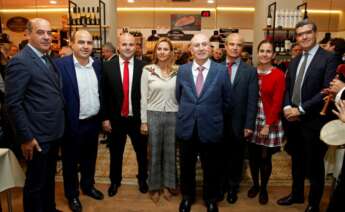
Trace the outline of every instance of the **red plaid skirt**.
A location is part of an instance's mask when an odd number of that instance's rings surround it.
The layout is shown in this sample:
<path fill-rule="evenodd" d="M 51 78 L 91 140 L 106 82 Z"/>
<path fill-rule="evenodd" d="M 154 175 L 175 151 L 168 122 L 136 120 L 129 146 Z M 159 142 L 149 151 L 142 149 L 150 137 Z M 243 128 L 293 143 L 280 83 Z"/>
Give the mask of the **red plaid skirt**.
<path fill-rule="evenodd" d="M 258 111 L 256 119 L 256 128 L 253 135 L 251 142 L 257 144 L 257 145 L 261 145 L 269 147 L 277 147 L 282 145 L 283 140 L 284 132 L 281 119 L 278 123 L 270 125 L 270 127 L 268 137 L 264 138 L 260 138 L 258 135 L 261 130 L 265 125 L 266 124 L 262 101 L 260 96 L 259 98 L 258 103 Z"/>

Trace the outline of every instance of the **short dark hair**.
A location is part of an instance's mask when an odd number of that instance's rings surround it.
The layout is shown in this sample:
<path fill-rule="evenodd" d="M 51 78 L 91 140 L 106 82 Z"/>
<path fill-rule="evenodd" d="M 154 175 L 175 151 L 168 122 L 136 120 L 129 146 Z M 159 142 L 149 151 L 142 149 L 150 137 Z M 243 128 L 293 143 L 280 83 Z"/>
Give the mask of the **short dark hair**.
<path fill-rule="evenodd" d="M 302 27 L 306 25 L 312 25 L 312 30 L 315 32 L 317 32 L 317 28 L 316 24 L 308 19 L 305 19 L 301 21 L 296 24 L 295 29 Z"/>
<path fill-rule="evenodd" d="M 116 51 L 116 50 L 112 43 L 110 42 L 106 42 L 103 46 L 103 48 L 104 48 L 111 50 L 114 54 Z"/>
<path fill-rule="evenodd" d="M 331 46 L 335 46 L 334 50 L 335 52 L 336 53 L 340 55 L 343 55 L 345 52 L 345 40 L 342 38 L 333 38 L 329 41 Z"/>

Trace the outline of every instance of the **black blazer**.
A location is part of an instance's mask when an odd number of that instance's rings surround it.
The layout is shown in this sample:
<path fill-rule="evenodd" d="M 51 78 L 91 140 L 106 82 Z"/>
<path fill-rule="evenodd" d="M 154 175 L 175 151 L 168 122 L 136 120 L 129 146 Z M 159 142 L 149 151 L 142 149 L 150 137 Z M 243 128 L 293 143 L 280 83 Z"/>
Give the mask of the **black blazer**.
<path fill-rule="evenodd" d="M 5 96 L 5 100 L 11 121 L 14 126 L 17 138 L 21 142 L 32 140 L 34 137 L 40 144 L 58 139 L 62 137 L 64 130 L 64 102 L 62 92 L 62 83 L 61 78 L 54 64 L 55 73 L 47 68 L 43 61 L 37 56 L 28 45 L 23 50 L 10 60 L 7 66 L 5 83 L 6 89 Z"/>
<path fill-rule="evenodd" d="M 301 98 L 302 106 L 306 113 L 300 117 L 301 119 L 308 120 L 317 118 L 323 106 L 323 99 L 324 95 L 321 93 L 322 89 L 329 87 L 330 81 L 335 77 L 337 65 L 337 61 L 334 55 L 326 51 L 319 47 L 307 70 L 302 87 Z M 297 71 L 298 65 L 303 55 L 299 55 L 290 62 L 286 76 L 286 89 L 284 100 L 284 106 L 292 105 L 291 98 L 292 100 L 293 89 Z"/>
<path fill-rule="evenodd" d="M 108 61 L 103 64 L 103 74 L 102 78 L 103 80 L 102 87 L 104 106 L 103 120 L 107 120 L 116 121 L 120 120 L 121 116 L 121 112 L 123 99 L 123 92 L 121 76 L 120 69 L 119 59 L 117 56 L 114 60 Z M 133 118 L 140 121 L 140 101 L 141 93 L 140 84 L 143 64 L 140 60 L 134 59 L 133 76 L 132 80 L 131 97 L 132 108 L 133 114 Z"/>
<path fill-rule="evenodd" d="M 232 86 L 233 95 L 232 109 L 226 113 L 230 118 L 232 129 L 236 136 L 240 138 L 244 136 L 244 128 L 254 130 L 257 112 L 258 93 L 259 93 L 257 73 L 255 68 L 242 61 L 241 60 Z M 221 64 L 226 65 L 225 61 Z"/>

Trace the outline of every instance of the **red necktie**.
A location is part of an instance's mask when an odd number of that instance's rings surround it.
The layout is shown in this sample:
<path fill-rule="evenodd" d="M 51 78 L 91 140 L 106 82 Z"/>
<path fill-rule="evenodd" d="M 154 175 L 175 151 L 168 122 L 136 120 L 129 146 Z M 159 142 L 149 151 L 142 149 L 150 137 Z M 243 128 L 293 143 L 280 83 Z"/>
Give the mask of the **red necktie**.
<path fill-rule="evenodd" d="M 232 72 L 232 64 L 233 66 L 234 62 L 229 62 L 228 65 L 228 71 L 230 79 L 231 82 Z"/>
<path fill-rule="evenodd" d="M 121 115 L 124 117 L 128 117 L 129 111 L 129 66 L 128 68 L 129 61 L 126 60 L 124 63 L 123 76 L 123 93 L 124 97 L 123 98 L 123 102 L 122 106 Z"/>

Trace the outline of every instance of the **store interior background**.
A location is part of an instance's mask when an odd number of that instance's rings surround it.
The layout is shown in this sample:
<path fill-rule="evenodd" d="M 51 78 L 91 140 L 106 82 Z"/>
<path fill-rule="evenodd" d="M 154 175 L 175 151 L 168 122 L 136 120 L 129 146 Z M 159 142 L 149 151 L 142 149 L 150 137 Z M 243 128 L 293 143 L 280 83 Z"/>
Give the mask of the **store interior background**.
<path fill-rule="evenodd" d="M 106 28 L 107 40 L 116 45 L 116 35 L 121 32 L 123 28 L 128 28 L 129 31 L 140 31 L 143 35 L 144 52 L 146 51 L 145 41 L 151 34 L 152 29 L 156 29 L 158 34 L 167 33 L 170 29 L 170 18 L 171 14 L 200 14 L 200 10 L 209 10 L 211 13 L 211 17 L 201 17 L 201 30 L 211 36 L 214 30 L 219 30 L 220 28 L 239 29 L 239 33 L 243 35 L 246 42 L 250 43 L 254 46 L 264 38 L 264 29 L 266 25 L 267 7 L 271 2 L 277 2 L 277 9 L 295 9 L 297 5 L 307 2 L 308 8 L 308 17 L 312 20 L 316 22 L 319 28 L 318 37 L 320 41 L 324 36 L 325 32 L 331 32 L 333 37 L 345 37 L 345 0 L 309 0 L 307 1 L 299 0 L 216 0 L 212 1 L 206 0 L 102 0 L 106 5 Z M 0 0 L 0 13 L 3 32 L 9 34 L 11 41 L 15 44 L 26 38 L 23 32 L 19 33 L 11 31 L 6 27 L 7 20 L 16 16 L 21 16 L 26 18 L 41 17 L 48 19 L 51 23 L 53 28 L 59 30 L 68 30 L 67 22 L 68 16 L 68 0 Z M 74 0 L 77 4 L 82 6 L 97 5 L 99 0 Z M 162 8 L 172 8 L 171 11 L 161 11 Z M 197 33 L 195 31 L 187 31 L 183 33 L 190 34 Z M 146 7 L 146 11 L 141 10 Z"/>

